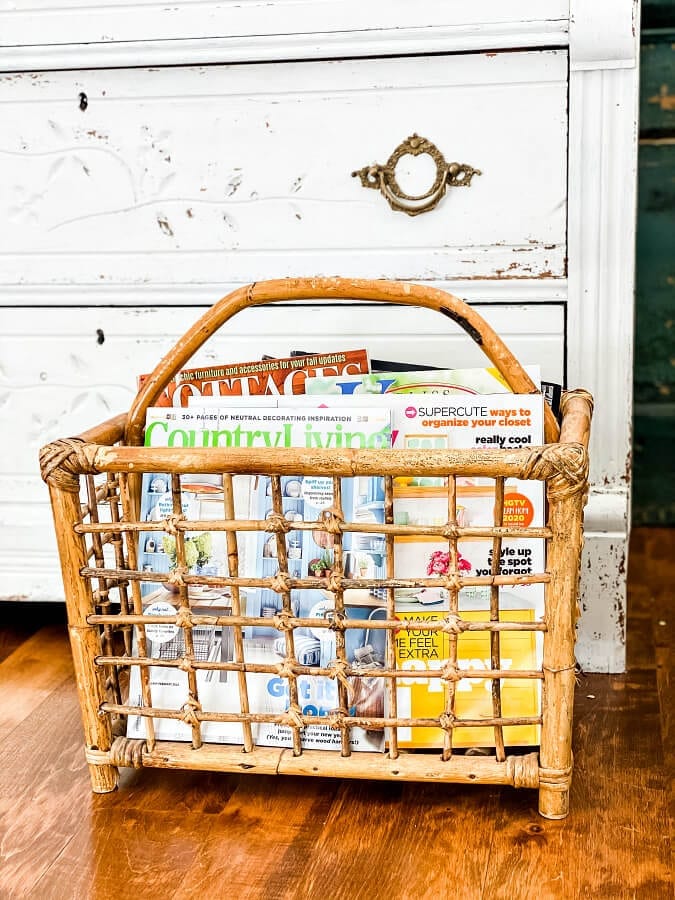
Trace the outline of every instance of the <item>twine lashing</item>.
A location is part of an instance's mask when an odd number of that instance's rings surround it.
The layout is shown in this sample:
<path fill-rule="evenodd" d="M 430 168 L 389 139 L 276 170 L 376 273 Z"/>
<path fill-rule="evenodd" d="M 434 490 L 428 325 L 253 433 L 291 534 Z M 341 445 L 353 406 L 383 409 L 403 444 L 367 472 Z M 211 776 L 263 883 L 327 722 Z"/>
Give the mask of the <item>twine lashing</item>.
<path fill-rule="evenodd" d="M 461 672 L 455 663 L 450 661 L 442 668 L 441 680 L 452 683 L 459 681 L 462 677 Z"/>
<path fill-rule="evenodd" d="M 86 445 L 81 438 L 68 438 L 55 441 L 41 448 L 39 456 L 40 471 L 43 481 L 61 490 L 71 493 L 80 493 L 79 477 L 83 474 L 98 474 L 99 470 L 93 465 L 84 449 Z"/>
<path fill-rule="evenodd" d="M 270 579 L 270 588 L 279 594 L 288 593 L 291 589 L 291 578 L 288 572 L 278 572 Z"/>
<path fill-rule="evenodd" d="M 181 707 L 181 720 L 191 727 L 199 727 L 199 721 L 197 713 L 202 711 L 202 707 L 198 700 L 191 698 Z"/>
<path fill-rule="evenodd" d="M 279 631 L 289 631 L 293 629 L 293 615 L 285 610 L 281 610 L 271 619 L 271 623 L 274 628 Z"/>
<path fill-rule="evenodd" d="M 163 530 L 174 537 L 178 534 L 179 529 L 178 526 L 180 522 L 185 521 L 185 516 L 181 514 L 175 514 L 175 513 L 166 517 L 163 521 Z"/>
<path fill-rule="evenodd" d="M 271 513 L 266 520 L 265 532 L 270 532 L 278 534 L 287 534 L 291 529 L 292 525 L 282 514 L 275 511 Z"/>
<path fill-rule="evenodd" d="M 442 729 L 447 732 L 451 732 L 454 727 L 455 723 L 455 717 L 451 713 L 445 712 L 440 715 L 439 720 L 439 724 Z"/>
<path fill-rule="evenodd" d="M 284 714 L 281 718 L 281 724 L 299 729 L 304 727 L 304 722 L 300 708 L 295 704 L 291 704 Z"/>
<path fill-rule="evenodd" d="M 462 620 L 456 613 L 448 613 L 443 620 L 442 631 L 449 634 L 458 635 L 465 631 L 467 627 L 467 623 Z"/>

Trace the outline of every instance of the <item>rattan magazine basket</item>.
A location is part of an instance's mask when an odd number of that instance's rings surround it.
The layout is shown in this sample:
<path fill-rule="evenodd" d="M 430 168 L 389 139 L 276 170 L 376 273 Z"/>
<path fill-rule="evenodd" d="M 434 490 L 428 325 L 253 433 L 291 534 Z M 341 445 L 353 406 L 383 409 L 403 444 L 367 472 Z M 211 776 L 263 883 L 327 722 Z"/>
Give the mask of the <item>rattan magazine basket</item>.
<path fill-rule="evenodd" d="M 119 766 L 499 785 L 538 789 L 540 814 L 559 819 L 568 813 L 572 763 L 571 738 L 583 510 L 588 488 L 588 444 L 593 399 L 582 389 L 563 394 L 560 425 L 545 403 L 543 446 L 518 449 L 393 449 L 341 450 L 143 447 L 146 411 L 204 342 L 240 310 L 275 302 L 371 301 L 430 308 L 458 323 L 499 371 L 514 393 L 535 394 L 538 388 L 495 333 L 471 307 L 440 289 L 396 282 L 321 278 L 259 282 L 236 290 L 210 308 L 160 362 L 138 392 L 130 411 L 74 437 L 52 442 L 40 451 L 41 473 L 49 488 L 61 563 L 73 655 L 93 791 L 104 793 L 117 788 Z M 426 627 L 448 639 L 448 658 L 435 675 L 441 680 L 443 701 L 436 717 L 412 718 L 397 707 L 397 684 L 411 673 L 397 665 L 394 642 L 403 625 L 396 615 L 394 590 L 441 584 L 449 601 L 446 614 Z M 377 669 L 351 664 L 345 652 L 345 636 L 352 625 L 345 615 L 345 594 L 356 585 L 345 565 L 341 542 L 347 533 L 376 533 L 385 542 L 385 572 L 364 582 L 380 599 L 383 615 L 368 626 L 384 635 L 384 661 Z M 208 529 L 224 534 L 228 559 L 227 575 L 193 574 L 185 564 L 186 535 L 207 527 L 182 515 L 180 476 L 215 473 L 223 477 L 221 516 L 208 522 Z M 330 533 L 336 564 L 326 583 L 335 601 L 329 624 L 298 617 L 290 593 L 311 586 L 290 567 L 286 534 L 298 526 Z M 174 535 L 179 571 L 174 613 L 161 617 L 144 614 L 143 584 L 158 577 L 139 566 L 139 535 L 149 527 Z M 402 523 L 393 516 L 394 482 L 405 476 L 441 479 L 447 499 L 446 521 L 425 526 Z M 394 541 L 420 531 L 444 541 L 451 567 L 444 574 L 405 580 L 394 578 Z M 335 499 L 330 511 L 311 523 L 288 522 L 281 499 L 281 480 L 291 475 L 331 478 Z M 503 524 L 504 481 L 513 478 L 546 482 L 546 525 L 528 526 Z M 382 523 L 347 521 L 340 504 L 342 478 L 379 476 L 385 485 Z M 494 523 L 481 527 L 462 524 L 456 513 L 456 479 L 494 479 Z M 235 517 L 234 479 L 242 474 L 271 477 L 271 515 L 260 519 Z M 547 553 L 544 571 L 513 575 L 499 567 L 504 539 L 544 539 Z M 543 585 L 545 615 L 531 622 L 510 621 L 508 609 L 500 609 L 500 587 L 524 583 Z M 277 572 L 266 577 L 240 574 L 240 540 L 252 532 L 268 534 L 276 543 Z M 173 514 L 149 526 L 139 515 L 142 474 L 162 473 L 172 497 Z M 282 714 L 252 710 L 247 686 L 250 673 L 272 672 L 284 682 L 288 703 Z M 186 674 L 186 697 L 178 709 L 153 706 L 149 666 L 172 666 Z M 246 628 L 262 624 L 278 630 L 284 653 L 274 666 L 246 661 L 242 650 Z M 534 632 L 542 646 L 542 665 L 520 671 L 506 665 L 499 648 L 507 633 Z M 238 709 L 216 713 L 203 706 L 198 677 L 200 670 L 214 671 L 238 686 Z M 513 718 L 502 710 L 502 687 L 511 679 L 537 683 L 541 700 L 536 716 Z M 299 678 L 329 678 L 336 684 L 339 702 L 328 716 L 303 708 L 297 699 Z M 350 704 L 350 686 L 355 675 L 382 678 L 387 702 L 381 715 L 358 714 Z M 458 716 L 456 702 L 463 680 L 481 677 L 489 687 L 491 714 L 471 723 Z M 323 666 L 301 656 L 299 629 L 329 627 L 334 635 L 335 659 Z M 492 542 L 490 574 L 469 576 L 458 564 L 457 542 L 473 538 Z M 458 644 L 467 632 L 480 632 L 489 643 L 489 667 L 479 672 L 458 666 Z M 303 729 L 320 721 L 340 736 L 339 750 L 302 749 Z M 479 585 L 489 596 L 489 613 L 482 622 L 462 615 L 459 591 Z M 200 585 L 228 590 L 231 609 L 210 612 L 191 603 L 191 589 Z M 398 733 L 414 727 L 433 727 L 441 737 L 435 750 L 402 750 Z M 179 638 L 163 662 L 150 657 L 146 628 L 169 625 Z M 272 619 L 246 613 L 246 589 L 273 591 L 279 601 Z M 202 730 L 213 720 L 240 723 L 241 744 L 206 743 Z M 351 734 L 357 728 L 378 729 L 387 736 L 383 751 L 352 752 Z M 504 729 L 520 723 L 538 726 L 539 746 L 505 747 Z M 254 740 L 258 723 L 275 723 L 289 730 L 290 747 L 261 746 Z M 231 635 L 228 659 L 204 658 L 204 635 L 217 628 Z M 452 740 L 459 727 L 483 728 L 488 749 L 468 753 Z M 166 718 L 183 722 L 191 741 L 158 740 L 155 725 Z M 144 738 L 127 738 L 127 719 L 132 716 L 143 723 Z M 133 669 L 142 686 L 142 700 L 131 702 L 128 688 Z"/>

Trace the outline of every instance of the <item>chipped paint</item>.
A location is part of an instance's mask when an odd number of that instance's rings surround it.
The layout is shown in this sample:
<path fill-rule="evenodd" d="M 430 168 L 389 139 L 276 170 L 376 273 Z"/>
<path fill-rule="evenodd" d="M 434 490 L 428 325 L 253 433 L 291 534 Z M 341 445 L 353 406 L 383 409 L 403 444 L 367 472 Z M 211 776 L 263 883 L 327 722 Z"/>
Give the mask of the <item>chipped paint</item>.
<path fill-rule="evenodd" d="M 157 222 L 160 229 L 163 233 L 169 236 L 174 236 L 174 233 L 168 220 L 165 216 L 158 214 L 157 217 Z"/>

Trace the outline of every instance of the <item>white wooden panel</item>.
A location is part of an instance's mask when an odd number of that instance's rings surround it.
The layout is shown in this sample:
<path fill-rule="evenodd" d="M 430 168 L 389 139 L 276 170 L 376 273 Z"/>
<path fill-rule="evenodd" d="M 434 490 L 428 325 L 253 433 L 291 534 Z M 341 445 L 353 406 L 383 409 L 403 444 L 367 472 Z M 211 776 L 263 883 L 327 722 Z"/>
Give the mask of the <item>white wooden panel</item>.
<path fill-rule="evenodd" d="M 0 292 L 0 317 L 2 307 L 50 306 L 54 307 L 161 306 L 207 307 L 218 299 L 243 286 L 243 282 L 228 282 L 210 283 L 205 281 L 198 284 L 156 284 L 121 285 L 107 284 L 85 285 L 55 285 L 23 284 L 4 286 Z M 474 304 L 535 304 L 566 303 L 568 294 L 566 279 L 522 279 L 485 279 L 445 281 L 434 281 L 430 284 Z"/>
<path fill-rule="evenodd" d="M 5 284 L 169 284 L 234 281 L 312 274 L 431 279 L 563 276 L 566 251 L 566 51 L 530 52 L 399 59 L 169 69 L 34 73 L 0 78 L 0 99 L 5 124 L 0 139 L 3 178 L 0 187 L 0 266 Z M 449 161 L 465 162 L 483 170 L 469 188 L 453 188 L 434 211 L 414 218 L 392 211 L 377 191 L 363 189 L 350 172 L 376 161 L 384 163 L 394 148 L 414 130 L 434 141 Z M 415 166 L 411 183 L 422 190 L 431 183 L 424 168 Z M 79 109 L 79 93 L 87 95 L 87 110 Z"/>
<path fill-rule="evenodd" d="M 413 4 L 405 0 L 370 0 L 369 4 L 350 0 L 248 0 L 244 2 L 175 2 L 168 4 L 163 0 L 119 4 L 94 3 L 89 0 L 0 0 L 2 20 L 1 46 L 12 47 L 43 45 L 109 45 L 137 42 L 233 39 L 255 37 L 258 45 L 275 36 L 316 35 L 317 39 L 343 34 L 354 35 L 357 40 L 377 32 L 381 42 L 382 32 L 408 30 L 420 33 L 433 29 L 454 28 L 488 34 L 493 26 L 514 31 L 535 25 L 538 32 L 553 31 L 567 25 L 569 0 L 467 0 L 421 0 Z"/>
<path fill-rule="evenodd" d="M 195 320 L 198 310 L 175 308 L 0 310 L 0 432 L 4 437 L 0 484 L 0 600 L 15 597 L 32 600 L 61 599 L 62 589 L 46 488 L 38 476 L 38 448 L 52 440 L 73 435 L 128 408 L 135 393 L 135 375 L 150 369 Z M 367 345 L 373 357 L 456 367 L 483 363 L 482 354 L 454 324 L 428 310 L 365 304 L 338 307 L 294 304 L 247 311 L 237 316 L 195 358 L 195 363 L 219 360 L 246 361 L 267 353 L 286 356 L 293 349 L 320 351 Z M 546 378 L 562 380 L 564 363 L 564 313 L 562 305 L 496 306 L 477 307 L 524 363 L 543 361 Z"/>

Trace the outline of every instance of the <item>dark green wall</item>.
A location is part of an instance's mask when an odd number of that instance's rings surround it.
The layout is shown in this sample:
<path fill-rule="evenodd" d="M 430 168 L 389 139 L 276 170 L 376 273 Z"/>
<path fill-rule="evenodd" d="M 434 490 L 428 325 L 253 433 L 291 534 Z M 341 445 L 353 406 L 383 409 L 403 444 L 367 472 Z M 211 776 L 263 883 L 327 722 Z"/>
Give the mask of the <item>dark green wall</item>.
<path fill-rule="evenodd" d="M 675 2 L 651 1 L 642 4 L 640 115 L 638 170 L 638 197 L 634 397 L 633 523 L 637 525 L 675 525 Z"/>

